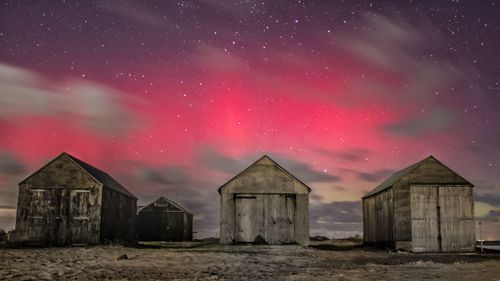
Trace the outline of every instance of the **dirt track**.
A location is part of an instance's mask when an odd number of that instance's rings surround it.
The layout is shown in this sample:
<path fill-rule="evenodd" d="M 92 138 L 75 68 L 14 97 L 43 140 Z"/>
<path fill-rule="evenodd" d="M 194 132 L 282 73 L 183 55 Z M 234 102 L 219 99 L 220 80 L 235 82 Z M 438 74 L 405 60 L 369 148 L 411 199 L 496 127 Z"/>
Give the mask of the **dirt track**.
<path fill-rule="evenodd" d="M 169 248 L 147 249 L 131 248 L 120 246 L 107 246 L 27 249 L 0 249 L 0 280 L 226 280 L 429 280 L 500 280 L 500 254 L 423 254 L 395 253 L 357 248 L 345 251 L 320 249 L 297 246 L 224 246 L 211 244 L 190 248 Z M 126 254 L 129 259 L 117 260 L 121 254 Z"/>

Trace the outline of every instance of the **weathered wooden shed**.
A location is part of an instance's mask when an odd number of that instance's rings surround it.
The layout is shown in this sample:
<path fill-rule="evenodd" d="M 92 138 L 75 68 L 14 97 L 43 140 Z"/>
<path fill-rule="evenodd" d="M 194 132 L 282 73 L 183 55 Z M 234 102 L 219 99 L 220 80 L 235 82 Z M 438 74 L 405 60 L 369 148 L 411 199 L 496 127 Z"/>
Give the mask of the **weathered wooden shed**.
<path fill-rule="evenodd" d="M 160 197 L 159 199 L 145 206 L 138 211 L 137 224 L 137 233 L 139 241 L 192 241 L 193 214 L 178 204 L 164 197 Z"/>
<path fill-rule="evenodd" d="M 245 243 L 256 243 L 279 244 L 296 243 L 304 245 L 309 244 L 309 196 L 310 188 L 267 156 L 264 156 L 223 185 L 218 190 L 221 197 L 220 218 L 220 244 Z"/>
<path fill-rule="evenodd" d="M 364 242 L 370 244 L 383 244 L 394 248 L 417 252 L 469 252 L 475 250 L 475 236 L 473 194 L 473 185 L 432 156 L 429 157 L 394 174 L 363 197 L 363 204 Z"/>
<path fill-rule="evenodd" d="M 110 176 L 104 172 L 66 153 L 62 153 L 54 159 L 24 180 L 19 185 L 16 225 L 14 240 L 20 242 L 53 245 L 82 244 L 89 244 L 98 243 L 105 240 L 130 240 L 134 238 L 136 211 L 136 197 Z"/>

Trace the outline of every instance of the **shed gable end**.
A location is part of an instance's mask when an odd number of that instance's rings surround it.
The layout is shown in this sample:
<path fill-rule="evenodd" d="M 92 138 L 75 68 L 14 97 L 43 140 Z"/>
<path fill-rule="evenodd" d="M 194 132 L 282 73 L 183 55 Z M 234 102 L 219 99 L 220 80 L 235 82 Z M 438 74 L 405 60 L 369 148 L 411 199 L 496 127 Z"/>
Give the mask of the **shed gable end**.
<path fill-rule="evenodd" d="M 461 185 L 466 185 L 473 186 L 472 184 L 457 173 L 433 157 L 428 157 L 417 167 L 407 176 L 411 184 L 438 184 Z"/>
<path fill-rule="evenodd" d="M 178 212 L 191 213 L 176 203 L 164 197 L 160 197 L 160 198 L 153 202 L 145 206 L 139 210 L 139 213 L 142 212 L 158 211 L 159 212 Z"/>
<path fill-rule="evenodd" d="M 81 186 L 81 183 L 86 183 L 91 182 L 95 185 L 103 185 L 90 175 L 65 154 L 61 154 L 25 179 L 19 184 L 28 184 L 39 187 L 63 187 L 68 188 Z"/>
<path fill-rule="evenodd" d="M 267 156 L 264 156 L 258 160 L 223 185 L 219 189 L 219 193 L 227 192 L 236 190 L 240 193 L 248 192 L 269 193 L 277 192 L 278 193 L 286 192 L 293 193 L 306 193 L 310 192 L 310 188 Z M 281 190 L 285 186 L 289 187 L 289 190 Z"/>

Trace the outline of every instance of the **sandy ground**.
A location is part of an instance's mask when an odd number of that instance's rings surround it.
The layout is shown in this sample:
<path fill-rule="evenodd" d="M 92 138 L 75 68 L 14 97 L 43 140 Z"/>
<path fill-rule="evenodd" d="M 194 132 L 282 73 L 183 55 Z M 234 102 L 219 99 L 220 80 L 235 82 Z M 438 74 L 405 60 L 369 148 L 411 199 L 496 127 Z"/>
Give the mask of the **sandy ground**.
<path fill-rule="evenodd" d="M 210 244 L 190 244 L 194 247 L 136 248 L 112 245 L 101 246 L 49 248 L 0 249 L 0 280 L 482 280 L 500 280 L 500 254 L 416 254 L 359 248 L 341 248 L 331 245 L 323 245 L 318 248 L 293 245 L 279 246 L 251 245 L 226 246 Z M 127 255 L 128 259 L 116 259 L 123 254 Z"/>

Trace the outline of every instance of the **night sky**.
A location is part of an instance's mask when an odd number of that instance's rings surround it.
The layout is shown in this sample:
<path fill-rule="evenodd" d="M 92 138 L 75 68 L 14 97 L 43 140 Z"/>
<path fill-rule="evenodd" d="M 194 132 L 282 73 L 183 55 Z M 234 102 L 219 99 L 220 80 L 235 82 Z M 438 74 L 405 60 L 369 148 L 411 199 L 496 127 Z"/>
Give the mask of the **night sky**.
<path fill-rule="evenodd" d="M 483 221 L 483 239 L 500 239 L 500 1 L 251 1 L 210 0 L 192 1 L 12 1 L 0 1 L 0 228 L 11 229 L 14 225 L 18 183 L 50 159 L 65 151 L 111 174 L 139 198 L 139 206 L 165 195 L 194 212 L 196 237 L 218 236 L 219 200 L 217 188 L 265 153 L 310 186 L 311 233 L 340 237 L 361 233 L 362 227 L 360 197 L 394 172 L 430 155 L 434 156 L 474 184 L 476 219 Z"/>

